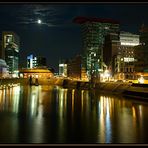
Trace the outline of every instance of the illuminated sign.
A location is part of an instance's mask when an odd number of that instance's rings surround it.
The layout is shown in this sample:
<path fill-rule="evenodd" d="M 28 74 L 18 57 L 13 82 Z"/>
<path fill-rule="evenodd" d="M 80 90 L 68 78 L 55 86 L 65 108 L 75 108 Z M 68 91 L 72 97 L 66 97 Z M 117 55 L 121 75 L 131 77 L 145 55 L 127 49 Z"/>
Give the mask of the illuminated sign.
<path fill-rule="evenodd" d="M 59 67 L 63 67 L 68 65 L 67 64 L 59 64 Z"/>
<path fill-rule="evenodd" d="M 121 42 L 121 45 L 132 46 L 136 46 L 140 44 L 138 43 L 131 43 L 125 42 Z"/>
<path fill-rule="evenodd" d="M 124 62 L 134 62 L 134 58 L 125 58 L 124 56 Z"/>

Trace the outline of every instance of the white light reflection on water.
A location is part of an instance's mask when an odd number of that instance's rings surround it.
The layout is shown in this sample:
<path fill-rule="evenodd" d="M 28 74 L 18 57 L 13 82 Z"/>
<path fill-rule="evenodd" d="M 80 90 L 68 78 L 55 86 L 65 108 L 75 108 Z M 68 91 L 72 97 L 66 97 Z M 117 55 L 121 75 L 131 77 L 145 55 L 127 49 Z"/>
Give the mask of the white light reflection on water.
<path fill-rule="evenodd" d="M 98 142 L 105 143 L 113 143 L 111 142 L 120 143 L 138 143 L 141 139 L 137 138 L 140 137 L 144 138 L 141 136 L 144 132 L 143 116 L 142 115 L 144 111 L 141 109 L 145 107 L 140 103 L 142 102 L 137 102 L 133 100 L 119 99 L 121 98 L 115 97 L 99 96 L 100 99 L 98 99 L 98 119 L 99 123 L 98 130 Z M 144 104 L 147 106 L 147 103 Z M 145 109 L 146 111 L 146 106 Z"/>
<path fill-rule="evenodd" d="M 81 93 L 81 113 L 83 116 L 84 106 L 84 90 L 82 90 Z"/>
<path fill-rule="evenodd" d="M 68 89 L 59 89 L 58 91 L 59 95 L 59 99 L 58 110 L 59 117 L 58 126 L 57 132 L 58 138 L 58 142 L 62 142 L 65 141 L 65 137 L 63 135 L 65 132 L 65 120 L 67 117 L 67 93 Z"/>
<path fill-rule="evenodd" d="M 43 136 L 44 134 L 43 117 L 43 107 L 42 103 L 43 99 L 42 97 L 43 97 L 41 94 L 41 86 L 35 86 L 32 90 L 31 94 L 31 98 L 29 99 L 31 99 L 30 104 L 31 102 L 30 107 L 31 107 L 30 114 L 33 118 L 34 116 L 32 123 L 33 121 L 32 132 L 32 141 L 35 143 L 40 143 L 44 142 Z"/>
<path fill-rule="evenodd" d="M 61 87 L 56 88 L 52 86 L 42 86 L 22 87 L 19 86 L 8 89 L 0 90 L 0 112 L 2 116 L 0 116 L 1 121 L 0 124 L 0 140 L 3 140 L 3 136 L 8 137 L 7 141 L 20 142 L 22 137 L 24 143 L 46 143 L 50 142 L 65 143 L 71 143 L 69 142 L 77 143 L 81 142 L 86 143 L 132 143 L 145 142 L 147 138 L 148 108 L 148 104 L 137 103 L 135 100 L 130 100 L 118 97 L 102 95 L 93 92 L 88 90 L 67 89 L 59 88 Z M 11 135 L 4 130 L 7 128 L 13 136 L 9 136 Z M 19 116 L 16 115 L 18 112 Z"/>
<path fill-rule="evenodd" d="M 13 100 L 13 112 L 18 113 L 19 104 L 20 94 L 20 86 L 17 86 L 13 88 L 13 96 L 11 97 Z M 11 89 L 10 90 L 11 92 Z"/>
<path fill-rule="evenodd" d="M 106 107 L 107 105 L 106 110 L 107 108 L 106 118 L 106 143 L 110 143 L 111 141 L 111 127 L 110 114 L 110 110 L 109 99 L 107 98 L 106 97 L 107 101 Z"/>
<path fill-rule="evenodd" d="M 28 102 L 27 100 L 28 104 L 27 107 L 28 105 L 28 110 L 27 108 L 28 112 L 27 113 L 31 116 L 37 116 L 38 112 L 37 113 L 38 108 L 39 98 L 39 92 L 40 86 L 31 86 L 30 91 L 28 93 Z"/>
<path fill-rule="evenodd" d="M 72 92 L 72 118 L 73 120 L 74 110 L 74 97 L 75 89 L 73 89 Z"/>
<path fill-rule="evenodd" d="M 112 134 L 111 128 L 110 113 L 110 109 L 109 98 L 108 98 L 104 96 L 100 96 L 100 98 L 98 112 L 100 118 L 99 121 L 100 122 L 99 126 L 100 124 L 99 129 L 100 129 L 98 135 L 99 137 L 98 138 L 99 142 L 104 143 L 110 143 L 111 141 L 111 132 Z"/>
<path fill-rule="evenodd" d="M 0 111 L 10 111 L 8 112 L 18 113 L 19 104 L 20 94 L 20 87 L 19 85 L 14 87 L 2 89 L 0 91 Z"/>

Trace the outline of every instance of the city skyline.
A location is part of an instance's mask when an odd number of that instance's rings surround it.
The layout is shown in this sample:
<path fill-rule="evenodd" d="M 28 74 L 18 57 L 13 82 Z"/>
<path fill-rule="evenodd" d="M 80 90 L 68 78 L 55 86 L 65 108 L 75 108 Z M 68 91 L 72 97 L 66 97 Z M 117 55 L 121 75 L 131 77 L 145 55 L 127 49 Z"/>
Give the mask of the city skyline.
<path fill-rule="evenodd" d="M 1 20 L 0 27 L 0 105 L 0 144 L 41 144 L 50 145 L 81 144 L 91 145 L 104 144 L 140 144 L 147 143 L 148 139 L 147 130 L 148 126 L 148 25 L 148 21 L 147 17 L 148 11 L 148 3 L 143 4 L 135 3 L 71 3 L 8 3 L 0 3 L 0 16 Z"/>
<path fill-rule="evenodd" d="M 42 5 L 32 4 L 24 5 L 26 4 L 18 4 L 0 5 L 0 15 L 2 22 L 0 25 L 1 30 L 0 31 L 2 34 L 2 31 L 12 31 L 18 34 L 20 38 L 20 66 L 26 67 L 26 58 L 29 54 L 34 53 L 32 54 L 40 55 L 46 57 L 47 61 L 47 65 L 54 68 L 57 73 L 58 69 L 58 64 L 60 59 L 67 59 L 71 58 L 76 55 L 81 53 L 81 34 L 79 25 L 73 23 L 73 19 L 78 16 L 92 17 L 112 19 L 119 21 L 120 25 L 121 31 L 125 31 L 138 34 L 140 27 L 143 23 L 147 25 L 148 23 L 146 12 L 147 4 L 102 4 L 90 4 L 60 4 L 56 5 L 46 4 Z M 43 24 L 38 24 L 37 21 L 38 19 L 42 20 Z"/>

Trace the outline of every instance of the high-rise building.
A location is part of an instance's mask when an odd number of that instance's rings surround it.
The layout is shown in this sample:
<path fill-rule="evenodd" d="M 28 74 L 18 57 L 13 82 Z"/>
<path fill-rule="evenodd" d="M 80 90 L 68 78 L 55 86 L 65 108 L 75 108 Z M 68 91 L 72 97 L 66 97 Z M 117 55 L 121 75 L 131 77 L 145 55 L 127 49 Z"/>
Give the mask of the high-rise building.
<path fill-rule="evenodd" d="M 27 56 L 27 68 L 33 68 L 34 66 L 34 61 L 33 60 L 34 58 L 32 53 L 31 55 Z"/>
<path fill-rule="evenodd" d="M 77 56 L 71 59 L 69 59 L 67 66 L 67 76 L 73 79 L 82 80 L 87 80 L 87 78 L 86 71 L 84 67 L 82 67 L 82 59 L 81 55 L 77 55 Z"/>
<path fill-rule="evenodd" d="M 135 60 L 134 47 L 138 45 L 139 45 L 139 35 L 134 34 L 127 32 L 122 32 L 124 31 L 120 32 L 120 47 L 119 45 L 118 50 L 115 60 L 115 72 L 116 76 L 114 76 L 118 79 L 134 79 L 133 72 L 134 74 L 134 66 Z"/>
<path fill-rule="evenodd" d="M 81 62 L 82 64 L 81 60 L 81 56 L 79 55 L 77 55 L 77 56 L 71 59 L 69 59 L 67 66 L 67 73 L 68 77 L 72 78 L 73 79 L 79 79 L 80 81 L 81 77 Z"/>
<path fill-rule="evenodd" d="M 148 26 L 142 25 L 141 29 L 140 30 L 140 45 L 135 47 L 135 56 L 136 60 L 135 65 L 135 76 L 137 72 L 138 73 L 148 73 Z"/>
<path fill-rule="evenodd" d="M 105 38 L 106 35 L 110 33 L 118 33 L 119 31 L 119 22 L 109 19 L 90 18 L 82 17 L 76 17 L 74 20 L 74 22 L 79 24 L 81 25 L 82 39 L 82 47 L 83 65 L 86 69 L 88 75 L 90 80 L 92 74 L 98 76 L 98 75 L 102 70 L 103 72 L 103 49 Z"/>
<path fill-rule="evenodd" d="M 119 34 L 115 33 L 111 33 L 109 34 L 105 37 L 105 41 L 103 51 L 103 59 L 105 66 L 106 64 L 106 69 L 109 70 L 109 71 L 112 77 L 113 75 L 114 77 L 115 69 L 115 58 L 118 52 L 119 47 L 120 45 Z"/>
<path fill-rule="evenodd" d="M 3 78 L 8 77 L 9 77 L 8 68 L 8 66 L 5 61 L 6 60 L 0 59 L 0 78 L 3 77 Z"/>
<path fill-rule="evenodd" d="M 47 66 L 46 63 L 46 58 L 45 57 L 37 56 L 33 56 L 33 54 L 29 54 L 31 55 L 27 56 L 27 68 L 42 68 Z"/>
<path fill-rule="evenodd" d="M 0 41 L 0 57 L 1 59 L 5 59 L 5 52 L 4 54 L 5 51 L 2 47 L 2 41 Z"/>
<path fill-rule="evenodd" d="M 9 69 L 9 73 L 13 75 L 12 76 L 18 75 L 18 71 L 19 59 L 19 52 L 20 44 L 20 40 L 17 34 L 13 32 L 4 31 L 3 33 L 2 31 L 2 55 L 1 53 L 3 60 L 4 58 L 7 64 Z"/>
<path fill-rule="evenodd" d="M 108 69 L 113 77 L 117 79 L 133 79 L 134 67 L 135 60 L 134 53 L 134 47 L 138 45 L 139 45 L 139 35 L 134 34 L 127 32 L 125 32 L 121 31 L 120 34 L 112 33 L 108 34 L 105 38 L 105 42 L 103 51 L 103 55 L 104 63 L 107 65 Z"/>

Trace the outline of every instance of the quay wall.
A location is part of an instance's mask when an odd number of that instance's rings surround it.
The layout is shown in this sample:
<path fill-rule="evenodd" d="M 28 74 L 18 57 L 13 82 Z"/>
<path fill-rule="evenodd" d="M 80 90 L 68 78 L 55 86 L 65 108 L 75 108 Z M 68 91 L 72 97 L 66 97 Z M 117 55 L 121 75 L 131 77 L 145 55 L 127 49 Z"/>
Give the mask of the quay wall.
<path fill-rule="evenodd" d="M 83 89 L 89 89 L 93 90 L 91 89 L 97 90 L 101 92 L 105 92 L 113 94 L 117 94 L 122 95 L 127 97 L 148 100 L 148 84 L 136 84 L 130 83 L 114 82 L 108 82 L 92 84 L 88 82 L 72 81 L 68 80 L 64 80 L 62 86 L 65 88 Z"/>
<path fill-rule="evenodd" d="M 58 78 L 52 77 L 54 78 L 46 79 L 38 79 L 39 86 L 40 85 L 56 85 L 60 86 L 64 88 L 81 89 L 86 89 L 97 90 L 101 92 L 105 92 L 115 94 L 124 95 L 124 96 L 137 98 L 148 99 L 148 84 L 134 84 L 130 83 L 114 82 L 108 82 L 92 84 L 89 82 L 77 81 L 66 79 Z M 28 85 L 29 83 L 29 79 L 19 78 L 12 78 L 7 79 L 0 79 L 0 86 L 1 90 L 3 87 L 1 86 L 8 86 L 14 84 L 20 83 L 22 85 Z"/>

